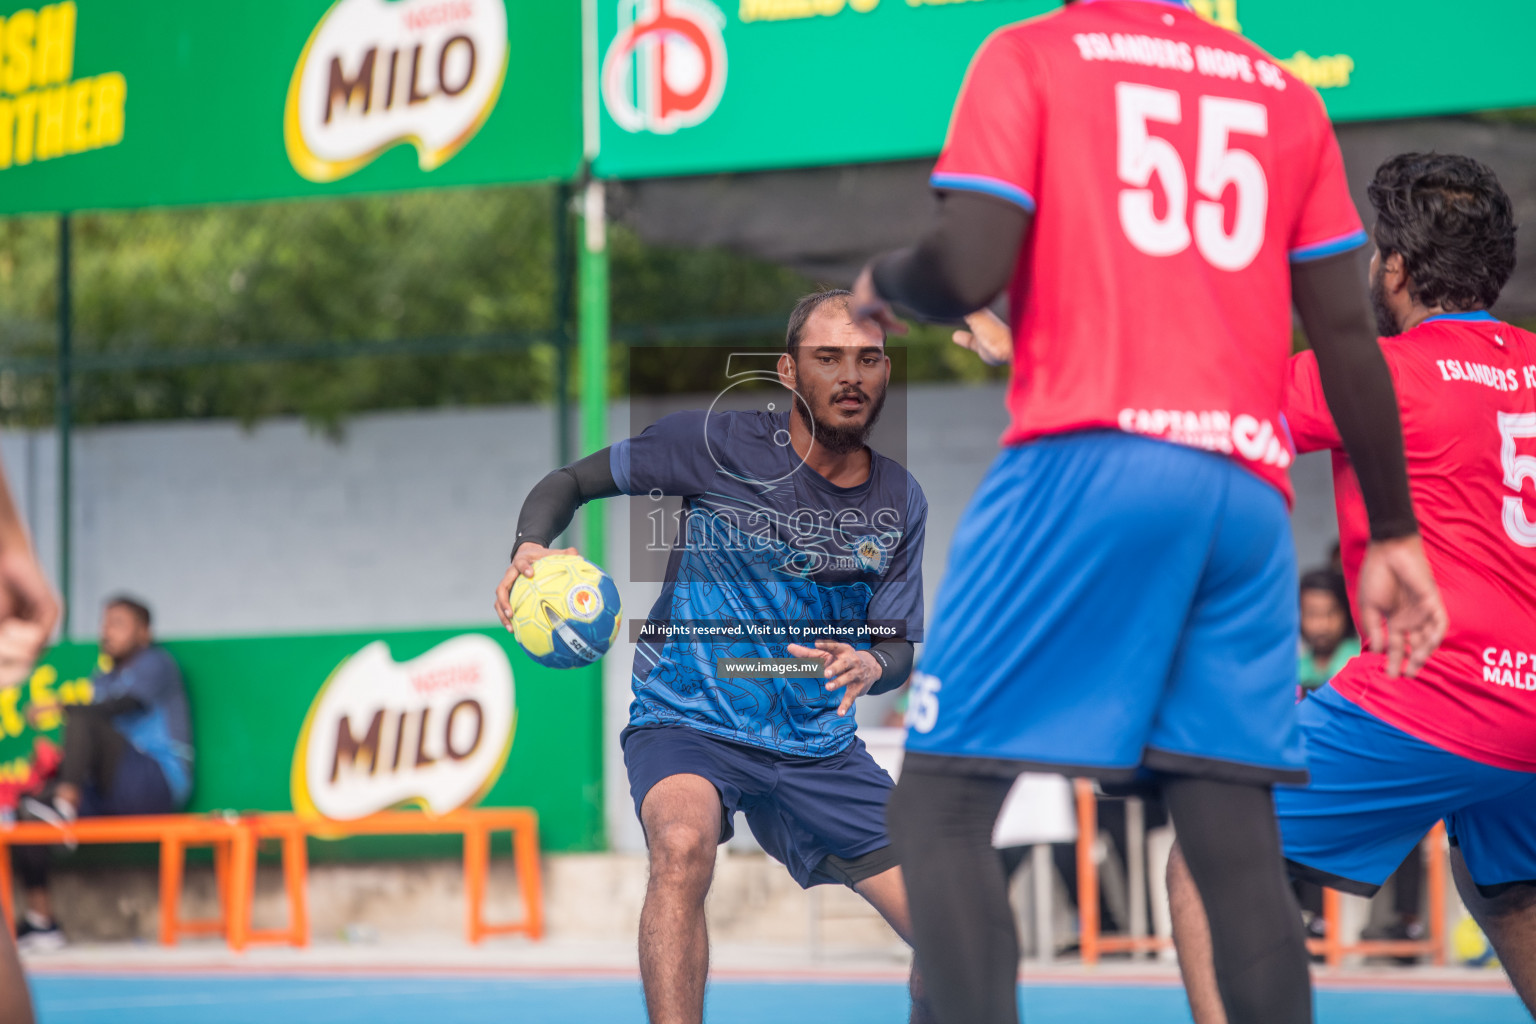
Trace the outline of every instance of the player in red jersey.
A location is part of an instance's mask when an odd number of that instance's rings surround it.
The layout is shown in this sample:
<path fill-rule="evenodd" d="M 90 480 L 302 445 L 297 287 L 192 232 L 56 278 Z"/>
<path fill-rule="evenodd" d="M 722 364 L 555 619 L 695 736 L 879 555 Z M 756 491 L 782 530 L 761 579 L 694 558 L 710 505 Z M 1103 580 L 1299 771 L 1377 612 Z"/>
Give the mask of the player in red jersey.
<path fill-rule="evenodd" d="M 1017 944 L 1000 866 L 988 848 L 992 824 L 1015 775 L 1026 766 L 1119 780 L 1148 775 L 1163 791 L 1210 914 L 1221 993 L 1234 1019 L 1294 1024 L 1312 1019 L 1304 944 L 1288 890 L 1273 817 L 1272 783 L 1305 777 L 1295 714 L 1296 575 L 1287 514 L 1289 448 L 1279 419 L 1294 302 L 1312 338 L 1340 432 L 1360 471 L 1372 532 L 1359 592 L 1365 631 L 1396 669 L 1408 641 L 1414 668 L 1438 642 L 1445 616 L 1417 538 L 1391 387 L 1356 272 L 1365 236 L 1348 195 L 1340 155 L 1319 97 L 1256 47 L 1169 0 L 1088 0 L 993 34 L 973 61 L 932 179 L 942 201 L 937 223 L 914 247 L 876 260 L 855 286 L 861 312 L 895 326 L 887 301 L 930 319 L 956 319 L 987 304 L 1007 285 L 1014 329 L 1008 427 L 1002 451 L 959 525 L 909 709 L 908 756 L 888 813 L 893 842 L 906 870 L 920 962 L 936 1015 L 943 1024 L 990 1024 L 1017 1020 Z"/>
<path fill-rule="evenodd" d="M 1453 840 L 1452 867 L 1463 900 L 1484 929 L 1529 1011 L 1536 1015 L 1536 487 L 1536 336 L 1487 314 L 1515 267 L 1515 229 L 1510 201 L 1489 169 L 1465 156 L 1406 154 L 1383 163 L 1369 191 L 1377 216 L 1371 286 L 1385 356 L 1396 384 L 1412 494 L 1429 558 L 1450 616 L 1451 630 L 1410 686 L 1388 677 L 1380 654 L 1360 654 L 1300 709 L 1312 785 L 1276 792 L 1284 852 L 1295 875 L 1361 895 L 1372 895 L 1438 819 L 1446 819 Z M 1359 565 L 1369 541 L 1359 484 L 1321 394 L 1316 358 L 1305 352 L 1292 360 L 1285 412 L 1299 451 L 1332 450 L 1337 511 L 1346 570 Z M 1176 858 L 1169 870 L 1177 939 L 1197 1022 L 1216 1024 L 1227 1019 L 1214 995 L 1199 900 Z"/>

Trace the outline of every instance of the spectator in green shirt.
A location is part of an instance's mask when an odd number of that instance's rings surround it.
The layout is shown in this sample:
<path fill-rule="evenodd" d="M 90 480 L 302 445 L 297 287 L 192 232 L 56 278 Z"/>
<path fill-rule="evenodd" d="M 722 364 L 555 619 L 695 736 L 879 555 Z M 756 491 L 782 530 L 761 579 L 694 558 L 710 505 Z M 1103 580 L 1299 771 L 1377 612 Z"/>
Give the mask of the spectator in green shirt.
<path fill-rule="evenodd" d="M 1343 575 L 1331 569 L 1316 569 L 1303 574 L 1300 584 L 1300 622 L 1301 644 L 1298 679 L 1303 696 L 1324 685 L 1353 657 L 1360 653 L 1361 645 L 1353 623 Z"/>

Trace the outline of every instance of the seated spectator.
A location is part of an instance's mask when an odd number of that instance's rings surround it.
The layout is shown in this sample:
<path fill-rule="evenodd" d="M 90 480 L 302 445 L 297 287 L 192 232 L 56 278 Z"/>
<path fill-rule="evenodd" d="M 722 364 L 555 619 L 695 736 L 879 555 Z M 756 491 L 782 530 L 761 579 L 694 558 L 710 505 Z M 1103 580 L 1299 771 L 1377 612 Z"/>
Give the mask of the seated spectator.
<path fill-rule="evenodd" d="M 92 678 L 93 696 L 91 704 L 65 707 L 62 759 L 57 776 L 36 796 L 22 800 L 22 816 L 61 825 L 81 816 L 166 814 L 184 808 L 191 790 L 192 751 L 188 705 L 180 670 L 170 655 L 153 641 L 150 610 L 137 599 L 119 595 L 106 603 L 101 628 L 101 663 Z M 20 949 L 34 951 L 61 946 L 64 938 L 53 917 L 47 891 L 48 847 L 13 847 L 13 866 L 26 891 L 26 910 L 18 921 L 17 936 Z"/>
<path fill-rule="evenodd" d="M 1361 647 L 1352 618 L 1344 579 L 1341 573 L 1328 569 L 1316 569 L 1303 574 L 1300 584 L 1300 622 L 1301 644 L 1298 678 L 1303 696 L 1327 683 L 1349 660 L 1360 653 Z"/>

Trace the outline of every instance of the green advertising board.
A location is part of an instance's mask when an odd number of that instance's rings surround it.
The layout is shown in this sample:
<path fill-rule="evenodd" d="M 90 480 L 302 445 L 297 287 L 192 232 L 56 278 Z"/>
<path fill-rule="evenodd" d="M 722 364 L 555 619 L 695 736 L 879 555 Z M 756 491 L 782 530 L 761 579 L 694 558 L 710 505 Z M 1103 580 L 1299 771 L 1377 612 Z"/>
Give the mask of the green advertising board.
<path fill-rule="evenodd" d="M 430 187 L 572 179 L 582 164 L 582 7 L 576 0 L 274 0 L 259 4 L 161 0 L 149 5 L 122 0 L 0 0 L 0 214 L 243 201 Z M 623 178 L 897 159 L 935 154 L 969 57 L 992 29 L 1054 9 L 1058 0 L 591 0 L 596 19 L 601 176 Z M 1195 0 L 1200 13 L 1253 39 L 1322 91 L 1336 120 L 1390 118 L 1536 103 L 1536 80 L 1524 73 L 1523 59 L 1536 19 L 1527 0 L 1489 0 L 1452 19 L 1427 0 L 1395 5 L 1387 18 L 1371 5 L 1337 5 L 1324 0 Z M 1433 25 L 1434 62 L 1424 69 L 1428 25 Z"/>
<path fill-rule="evenodd" d="M 0 0 L 0 213 L 224 202 L 443 186 L 568 179 L 579 169 L 582 142 L 579 3 L 505 0 L 266 0 L 261 3 L 210 3 L 203 0 L 70 0 L 43 4 Z"/>
<path fill-rule="evenodd" d="M 345 829 L 345 820 L 391 807 L 416 806 L 439 813 L 466 805 L 533 807 L 538 813 L 544 850 L 595 850 L 603 845 L 600 669 L 557 671 L 533 663 L 504 629 L 498 628 L 170 641 L 164 645 L 183 670 L 191 706 L 195 761 L 190 812 L 297 810 Z M 63 705 L 90 701 L 98 654 L 94 645 L 70 644 L 54 648 L 26 684 L 0 691 L 0 786 L 25 779 L 37 736 L 59 744 Z M 317 844 L 316 857 L 452 854 L 458 840 L 358 839 Z"/>
<path fill-rule="evenodd" d="M 595 167 L 603 177 L 627 178 L 795 167 L 923 157 L 937 154 L 969 59 L 991 30 L 1059 8 L 1061 0 L 596 0 L 601 61 L 601 152 Z M 1444 4 L 1425 0 L 1387 5 L 1335 3 L 1331 0 L 1195 0 L 1198 13 L 1253 40 L 1321 92 L 1335 120 L 1383 119 L 1536 104 L 1536 80 L 1525 64 L 1536 32 L 1536 7 L 1527 0 L 1487 0 L 1448 18 Z"/>

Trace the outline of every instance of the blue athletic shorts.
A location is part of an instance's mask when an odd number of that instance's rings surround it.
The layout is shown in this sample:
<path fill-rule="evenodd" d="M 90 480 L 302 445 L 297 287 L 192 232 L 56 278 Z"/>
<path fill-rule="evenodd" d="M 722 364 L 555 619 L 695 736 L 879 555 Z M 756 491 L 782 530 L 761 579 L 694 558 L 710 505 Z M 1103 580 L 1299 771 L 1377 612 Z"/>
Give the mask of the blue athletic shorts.
<path fill-rule="evenodd" d="M 1516 884 L 1536 884 L 1536 775 L 1482 764 L 1409 735 L 1353 703 L 1330 687 L 1323 687 L 1301 702 L 1299 718 L 1312 782 L 1304 787 L 1278 787 L 1275 795 L 1284 851 L 1296 876 L 1360 895 L 1373 895 L 1438 820 L 1445 819 L 1452 842 L 1459 846 L 1478 890 L 1490 897 Z M 1411 686 L 1414 681 L 1402 678 L 1397 684 Z"/>
<path fill-rule="evenodd" d="M 754 836 L 769 855 L 784 864 L 801 887 L 847 881 L 823 868 L 828 855 L 853 860 L 889 846 L 884 809 L 893 782 L 857 738 L 841 752 L 821 758 L 791 756 L 728 741 L 682 725 L 627 727 L 620 737 L 637 817 L 651 788 L 666 777 L 682 774 L 700 775 L 716 786 L 722 805 L 721 844 L 733 837 L 735 811 L 743 812 Z"/>
<path fill-rule="evenodd" d="M 960 520 L 909 703 L 907 769 L 970 774 L 1013 774 L 1025 768 L 1127 780 L 1145 769 L 1251 782 L 1305 781 L 1294 703 L 1298 622 L 1297 575 L 1286 502 L 1275 488 L 1223 456 L 1115 431 L 1085 431 L 1036 440 L 1001 452 Z"/>

